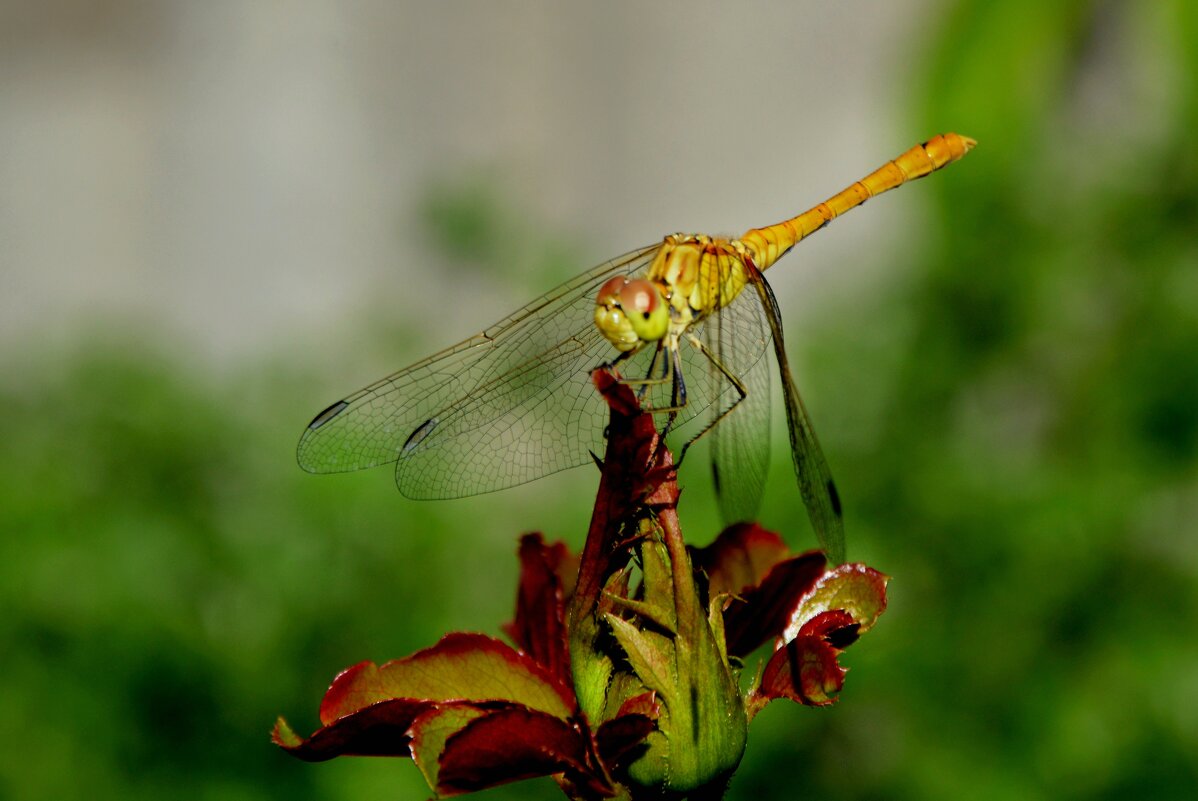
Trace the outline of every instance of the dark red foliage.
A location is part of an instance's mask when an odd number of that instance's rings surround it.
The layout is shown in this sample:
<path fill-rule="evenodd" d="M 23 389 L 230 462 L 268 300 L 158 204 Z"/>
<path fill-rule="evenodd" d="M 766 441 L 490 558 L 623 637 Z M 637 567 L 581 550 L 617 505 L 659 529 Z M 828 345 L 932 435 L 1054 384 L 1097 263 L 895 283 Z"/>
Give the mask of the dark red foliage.
<path fill-rule="evenodd" d="M 377 703 L 355 714 L 347 716 L 319 729 L 309 739 L 297 739 L 281 718 L 272 733 L 272 740 L 294 756 L 312 762 L 327 760 L 342 755 L 367 756 L 410 756 L 408 729 L 416 717 L 431 706 L 430 702 L 411 699 L 395 699 Z"/>
<path fill-rule="evenodd" d="M 496 711 L 472 721 L 447 739 L 440 755 L 437 792 L 442 795 L 450 795 L 477 790 L 511 781 L 566 772 L 581 776 L 587 773 L 587 742 L 578 729 L 567 721 L 523 708 L 514 707 Z"/>
<path fill-rule="evenodd" d="M 380 666 L 364 661 L 336 677 L 320 706 L 321 727 L 308 738 L 299 738 L 281 718 L 272 733 L 274 741 L 293 755 L 312 762 L 340 755 L 413 756 L 438 795 L 454 795 L 533 776 L 555 775 L 575 798 L 603 798 L 617 793 L 612 774 L 637 753 L 639 745 L 654 728 L 661 709 L 650 692 L 628 699 L 610 719 L 588 722 L 578 708 L 573 689 L 567 626 L 569 605 L 578 586 L 586 584 L 591 610 L 600 607 L 604 582 L 630 557 L 629 542 L 618 542 L 618 532 L 657 487 L 647 466 L 668 458 L 663 448 L 658 453 L 652 417 L 640 413 L 633 393 L 605 372 L 596 372 L 596 385 L 614 407 L 604 468 L 592 529 L 598 535 L 589 540 L 591 571 L 579 570 L 579 561 L 560 543 L 548 545 L 538 533 L 523 537 L 520 548 L 521 573 L 514 620 L 504 628 L 519 650 L 480 634 L 451 633 L 433 647 Z"/>
<path fill-rule="evenodd" d="M 807 705 L 825 705 L 831 703 L 842 688 L 846 671 L 837 663 L 840 649 L 831 644 L 826 634 L 805 633 L 808 627 L 803 632 L 776 651 L 767 664 L 761 680 L 761 692 L 769 698 L 787 698 Z M 821 618 L 836 618 L 840 628 L 853 626 L 851 617 L 842 611 L 825 613 Z M 817 630 L 831 622 L 817 618 Z"/>
<path fill-rule="evenodd" d="M 800 598 L 808 593 L 825 571 L 826 560 L 822 552 L 812 551 L 788 559 L 789 550 L 779 536 L 754 524 L 737 524 L 728 528 L 709 547 L 692 550 L 696 568 L 702 568 L 708 577 L 708 592 L 712 597 L 724 593 L 731 595 L 724 612 L 726 644 L 729 655 L 743 657 L 783 632 Z"/>
<path fill-rule="evenodd" d="M 596 736 L 600 753 L 613 770 L 624 767 L 630 754 L 634 753 L 647 735 L 655 728 L 661 709 L 653 693 L 645 693 L 627 700 L 621 706 L 616 716 L 599 727 Z"/>
<path fill-rule="evenodd" d="M 309 738 L 300 737 L 280 718 L 273 740 L 294 756 L 313 762 L 345 754 L 412 757 L 437 795 L 450 796 L 536 776 L 553 775 L 570 797 L 592 801 L 628 792 L 630 777 L 644 775 L 646 765 L 665 765 L 666 780 L 675 779 L 680 764 L 668 750 L 686 739 L 671 739 L 669 705 L 688 698 L 689 712 L 701 711 L 724 724 L 739 719 L 740 737 L 727 738 L 728 755 L 705 756 L 719 771 L 710 780 L 699 770 L 688 788 L 721 783 L 740 760 L 745 720 L 774 698 L 787 698 L 814 706 L 833 702 L 846 674 L 837 661 L 841 651 L 871 626 L 885 608 L 885 576 L 861 565 L 845 565 L 828 572 L 824 555 L 814 551 L 792 556 L 780 536 L 751 523 L 729 527 L 707 548 L 686 550 L 676 516 L 678 493 L 670 453 L 660 446 L 653 416 L 642 413 L 630 388 L 601 369 L 592 378 L 612 409 L 598 497 L 583 553 L 574 557 L 562 543 L 547 544 L 539 533 L 523 536 L 518 553 L 521 567 L 514 619 L 503 628 L 516 648 L 482 634 L 454 633 L 427 649 L 383 665 L 362 662 L 337 675 L 320 705 L 320 727 Z M 743 657 L 772 639 L 776 646 L 757 687 L 742 697 L 727 656 Z M 603 664 L 634 673 L 581 685 L 576 698 L 574 669 L 592 678 Z M 629 593 L 627 566 L 634 548 L 641 552 L 641 594 Z M 725 643 L 714 643 L 707 602 L 722 610 Z M 609 710 L 622 695 L 603 695 L 607 681 L 627 695 L 613 715 Z M 707 653 L 713 664 L 695 660 L 696 653 Z M 654 792 L 666 784 L 643 784 Z"/>
<path fill-rule="evenodd" d="M 790 556 L 789 548 L 778 534 L 767 530 L 755 523 L 737 523 L 727 528 L 709 545 L 703 548 L 690 548 L 695 570 L 705 575 L 712 595 L 723 593 L 738 594 L 759 584 L 774 565 Z"/>
<path fill-rule="evenodd" d="M 785 561 L 775 566 L 759 586 L 745 593 L 742 600 L 733 600 L 724 612 L 728 652 L 736 656 L 746 656 L 764 643 L 780 634 L 788 622 L 798 600 L 824 574 L 826 559 L 821 552 L 813 551 Z"/>
<path fill-rule="evenodd" d="M 502 628 L 517 646 L 550 672 L 562 683 L 569 685 L 572 680 L 569 665 L 568 637 L 566 627 L 566 605 L 572 593 L 579 562 L 561 542 L 546 546 L 541 534 L 527 534 L 522 538 L 519 553 L 521 568 L 515 619 Z"/>
<path fill-rule="evenodd" d="M 859 564 L 847 564 L 820 576 L 812 588 L 799 600 L 781 637 L 780 646 L 768 661 L 751 703 L 760 706 L 772 699 L 787 698 L 808 705 L 826 705 L 834 702 L 843 685 L 846 671 L 837 663 L 840 653 L 873 625 L 886 607 L 885 587 L 888 580 L 883 574 Z"/>

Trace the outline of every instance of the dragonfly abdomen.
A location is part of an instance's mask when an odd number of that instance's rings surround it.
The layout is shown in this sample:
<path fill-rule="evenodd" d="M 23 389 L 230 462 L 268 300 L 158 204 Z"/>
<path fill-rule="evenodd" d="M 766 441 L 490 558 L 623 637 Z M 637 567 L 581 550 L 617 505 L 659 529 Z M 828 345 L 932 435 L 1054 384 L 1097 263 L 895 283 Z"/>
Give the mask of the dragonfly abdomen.
<path fill-rule="evenodd" d="M 893 160 L 814 207 L 788 220 L 760 229 L 751 229 L 739 239 L 749 251 L 758 269 L 765 270 L 801 240 L 820 229 L 834 219 L 869 199 L 912 180 L 925 176 L 963 157 L 977 143 L 972 139 L 953 133 L 944 133 L 913 147 Z"/>

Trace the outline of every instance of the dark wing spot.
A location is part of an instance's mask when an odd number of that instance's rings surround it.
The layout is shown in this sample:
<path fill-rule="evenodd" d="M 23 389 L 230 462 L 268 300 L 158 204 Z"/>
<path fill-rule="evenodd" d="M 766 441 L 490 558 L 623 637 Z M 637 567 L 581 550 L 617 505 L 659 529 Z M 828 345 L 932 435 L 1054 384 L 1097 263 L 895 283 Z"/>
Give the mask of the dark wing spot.
<path fill-rule="evenodd" d="M 308 430 L 316 430 L 328 422 L 339 414 L 350 404 L 345 400 L 341 400 L 331 405 L 319 413 L 308 425 Z"/>
<path fill-rule="evenodd" d="M 826 485 L 826 487 L 832 506 L 833 511 L 838 518 L 842 516 L 842 510 L 841 503 L 837 489 L 833 481 L 829 480 Z"/>
<path fill-rule="evenodd" d="M 435 428 L 439 423 L 438 418 L 430 418 L 415 429 L 409 436 L 405 442 L 401 450 L 401 456 L 411 453 Z"/>

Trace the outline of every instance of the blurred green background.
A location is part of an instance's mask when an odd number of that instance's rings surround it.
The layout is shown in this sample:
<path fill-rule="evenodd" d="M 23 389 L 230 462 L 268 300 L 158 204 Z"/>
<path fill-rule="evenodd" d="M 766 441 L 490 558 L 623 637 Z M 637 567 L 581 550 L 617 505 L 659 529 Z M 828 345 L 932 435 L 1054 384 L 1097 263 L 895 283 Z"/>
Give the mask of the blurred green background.
<path fill-rule="evenodd" d="M 859 210 L 816 238 L 860 240 L 851 255 L 806 243 L 777 269 L 792 359 L 846 504 L 850 555 L 892 575 L 890 612 L 845 658 L 852 669 L 839 705 L 824 711 L 775 703 L 756 720 L 729 798 L 1089 799 L 1198 797 L 1198 144 L 1198 6 L 1189 2 L 918 2 L 878 80 L 886 102 L 865 108 L 871 150 L 815 147 L 845 137 L 836 102 L 855 52 L 848 36 L 818 73 L 784 73 L 785 52 L 765 70 L 737 62 L 744 95 L 659 97 L 666 112 L 736 120 L 727 140 L 746 152 L 797 136 L 786 165 L 835 170 L 829 184 L 790 171 L 738 174 L 739 151 L 688 153 L 709 171 L 698 181 L 735 231 L 792 214 L 935 131 L 956 130 L 980 141 L 964 162 Z M 234 358 L 212 358 L 203 342 L 155 318 L 99 311 L 5 327 L 0 387 L 7 422 L 0 443 L 0 798 L 364 799 L 428 797 L 409 762 L 359 759 L 307 766 L 273 749 L 266 736 L 277 713 L 310 731 L 321 693 L 338 670 L 360 660 L 398 658 L 457 628 L 495 633 L 512 612 L 517 535 L 533 528 L 580 546 L 595 476 L 585 468 L 508 492 L 448 504 L 402 500 L 384 469 L 345 477 L 310 478 L 293 465 L 292 447 L 306 421 L 333 398 L 490 322 L 532 292 L 685 223 L 665 200 L 635 240 L 554 220 L 509 186 L 493 154 L 476 169 L 430 171 L 402 218 L 424 250 L 404 276 L 353 295 L 341 322 Z M 20 318 L 21 276 L 38 268 L 20 247 L 13 209 L 71 203 L 51 185 L 15 190 L 7 183 L 0 250 L 10 320 Z M 800 548 L 812 543 L 785 456 L 780 425 L 763 522 Z M 504 307 L 447 334 L 409 309 L 486 300 L 506 280 L 516 287 Z M 691 466 L 682 511 L 688 537 L 703 544 L 718 532 L 703 470 Z M 54 30 L 154 12 L 114 3 L 67 5 Z M 614 84 L 593 135 L 635 150 Z M 822 22 L 851 33 L 872 8 L 851 2 L 845 18 L 785 17 L 817 38 Z M 486 798 L 555 798 L 557 790 L 546 780 L 488 791 Z M 797 105 L 802 129 L 777 131 L 768 109 L 771 102 Z M 756 186 L 792 199 L 757 219 Z M 445 274 L 451 294 L 425 296 L 420 271 Z M 347 60 L 361 31 L 342 24 L 333 37 Z M 441 64 L 392 80 L 437 85 Z M 820 101 L 804 107 L 803 82 L 826 85 Z M 2 9 L 10 34 L 28 21 L 15 6 Z M 147 136 L 145 159 L 161 158 L 162 141 Z M 10 70 L 0 112 L 18 98 Z M 351 250 L 326 268 L 332 274 L 361 255 Z M 609 45 L 620 33 L 594 25 L 592 35 Z M 603 151 L 571 154 L 605 169 Z M 213 339 L 221 338 L 220 308 L 211 308 Z M 394 260 L 412 246 L 395 232 Z M 245 226 L 269 227 L 269 208 Z M 319 213 L 339 215 L 336 196 Z"/>

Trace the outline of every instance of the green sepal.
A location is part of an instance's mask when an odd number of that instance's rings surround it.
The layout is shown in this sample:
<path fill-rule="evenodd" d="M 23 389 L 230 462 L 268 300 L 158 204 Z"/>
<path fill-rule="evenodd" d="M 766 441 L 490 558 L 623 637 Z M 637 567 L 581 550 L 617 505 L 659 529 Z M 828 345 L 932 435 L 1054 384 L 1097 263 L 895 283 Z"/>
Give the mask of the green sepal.
<path fill-rule="evenodd" d="M 648 688 L 656 692 L 663 707 L 657 730 L 646 738 L 646 752 L 628 767 L 629 778 L 638 785 L 682 794 L 709 785 L 730 774 L 739 763 L 745 746 L 747 721 L 735 673 L 724 650 L 722 617 L 716 601 L 706 609 L 696 602 L 698 597 L 689 556 L 681 550 L 685 565 L 674 565 L 663 542 L 651 537 L 642 544 L 641 553 L 644 576 L 643 600 L 617 604 L 626 611 L 647 610 L 644 619 L 655 627 L 650 630 L 610 613 L 605 617 L 633 672 Z"/>

